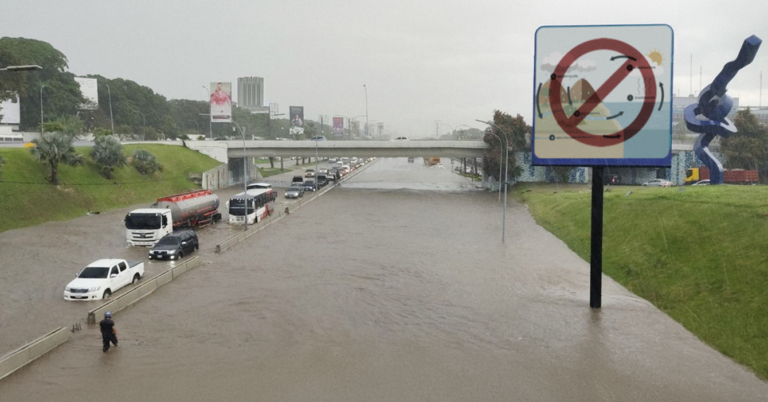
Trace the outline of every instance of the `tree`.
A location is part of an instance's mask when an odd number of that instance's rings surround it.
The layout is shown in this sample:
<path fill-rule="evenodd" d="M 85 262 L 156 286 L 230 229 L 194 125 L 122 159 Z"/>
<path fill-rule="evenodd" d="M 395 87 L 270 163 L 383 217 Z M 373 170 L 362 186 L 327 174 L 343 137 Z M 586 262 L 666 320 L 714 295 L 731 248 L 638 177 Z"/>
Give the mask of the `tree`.
<path fill-rule="evenodd" d="M 96 164 L 101 165 L 102 174 L 108 179 L 112 179 L 112 175 L 115 168 L 120 168 L 126 165 L 127 161 L 122 149 L 122 145 L 113 135 L 97 137 L 94 141 L 94 146 L 91 151 L 90 155 Z"/>
<path fill-rule="evenodd" d="M 737 131 L 728 138 L 721 139 L 721 150 L 725 158 L 725 167 L 729 169 L 743 169 L 758 170 L 760 178 L 762 182 L 768 182 L 768 127 L 760 123 L 752 112 L 748 108 L 737 113 L 735 120 Z"/>
<path fill-rule="evenodd" d="M 483 158 L 483 168 L 485 172 L 499 181 L 504 179 L 498 177 L 501 163 L 501 170 L 506 162 L 506 152 L 503 145 L 509 143 L 509 164 L 508 177 L 518 177 L 523 171 L 517 166 L 515 152 L 522 151 L 530 151 L 530 144 L 528 138 L 532 132 L 532 128 L 526 124 L 523 117 L 519 114 L 515 117 L 495 109 L 493 120 L 494 126 L 491 127 L 493 135 L 486 133 L 482 140 L 489 144 L 489 150 Z M 501 145 L 496 137 L 500 137 L 503 143 Z"/>
<path fill-rule="evenodd" d="M 43 69 L 37 71 L 24 74 L 24 85 L 14 88 L 20 97 L 21 104 L 25 105 L 21 110 L 21 130 L 28 130 L 40 127 L 40 115 L 41 87 L 43 102 L 44 116 L 48 117 L 74 115 L 78 107 L 84 101 L 81 95 L 79 84 L 74 80 L 74 75 L 66 71 L 68 63 L 65 55 L 46 42 L 32 39 L 0 37 L 0 62 L 4 63 L 9 59 L 13 64 L 38 65 Z M 4 96 L 0 90 L 0 99 Z"/>
<path fill-rule="evenodd" d="M 0 154 L 0 174 L 2 173 L 3 167 L 3 166 L 5 162 L 2 156 Z"/>
<path fill-rule="evenodd" d="M 76 166 L 84 164 L 84 159 L 81 155 L 77 153 L 73 145 L 74 139 L 70 136 L 58 133 L 48 132 L 42 135 L 40 139 L 33 139 L 32 142 L 35 146 L 30 149 L 32 155 L 43 163 L 47 168 L 50 175 L 50 182 L 55 185 L 59 184 L 58 179 L 58 165 L 61 163 L 72 166 Z"/>

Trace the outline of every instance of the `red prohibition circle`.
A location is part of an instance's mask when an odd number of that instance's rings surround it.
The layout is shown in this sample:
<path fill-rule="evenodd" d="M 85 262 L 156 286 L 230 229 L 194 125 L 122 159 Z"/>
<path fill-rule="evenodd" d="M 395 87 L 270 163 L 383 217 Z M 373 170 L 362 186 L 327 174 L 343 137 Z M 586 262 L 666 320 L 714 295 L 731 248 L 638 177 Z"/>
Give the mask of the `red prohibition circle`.
<path fill-rule="evenodd" d="M 656 84 L 654 75 L 651 68 L 643 54 L 627 43 L 614 39 L 602 38 L 585 42 L 575 47 L 564 56 L 555 69 L 550 83 L 549 94 L 550 104 L 555 120 L 565 133 L 575 140 L 590 146 L 604 147 L 619 144 L 630 139 L 641 130 L 652 114 L 656 96 Z M 591 134 L 583 131 L 576 126 L 625 78 L 636 68 L 639 68 L 646 84 L 642 108 L 632 123 L 619 132 L 605 136 Z M 562 106 L 561 92 L 562 88 L 561 80 L 571 65 L 580 57 L 590 52 L 600 50 L 610 50 L 615 51 L 627 57 L 626 61 L 608 79 L 571 117 L 566 116 Z"/>

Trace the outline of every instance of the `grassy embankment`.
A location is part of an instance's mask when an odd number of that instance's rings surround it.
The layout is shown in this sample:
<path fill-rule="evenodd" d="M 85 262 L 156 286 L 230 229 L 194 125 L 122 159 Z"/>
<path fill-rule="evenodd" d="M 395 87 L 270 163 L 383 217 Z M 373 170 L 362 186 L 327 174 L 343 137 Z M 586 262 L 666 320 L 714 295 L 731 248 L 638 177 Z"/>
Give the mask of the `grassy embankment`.
<path fill-rule="evenodd" d="M 60 166 L 59 177 L 60 185 L 55 186 L 46 181 L 47 175 L 44 165 L 33 158 L 28 149 L 18 148 L 0 148 L 0 153 L 6 162 L 0 175 L 0 208 L 6 217 L 0 220 L 0 231 L 35 225 L 48 221 L 65 220 L 84 215 L 90 211 L 102 211 L 142 203 L 152 203 L 157 197 L 200 188 L 187 177 L 191 173 L 200 173 L 219 165 L 218 161 L 200 153 L 178 146 L 151 144 L 124 145 L 124 153 L 129 157 L 137 147 L 145 149 L 154 154 L 164 167 L 163 171 L 150 176 L 141 175 L 132 166 L 116 169 L 112 181 L 102 177 L 88 155 L 91 147 L 78 147 L 77 151 L 86 157 L 87 164 L 79 167 Z"/>
<path fill-rule="evenodd" d="M 634 293 L 648 300 L 715 349 L 752 369 L 763 379 L 768 379 L 768 186 L 729 186 L 669 188 L 615 187 L 605 194 L 603 271 Z M 561 239 L 582 258 L 589 262 L 591 189 L 586 186 L 547 186 L 516 187 L 513 193 L 525 202 L 538 223 Z"/>

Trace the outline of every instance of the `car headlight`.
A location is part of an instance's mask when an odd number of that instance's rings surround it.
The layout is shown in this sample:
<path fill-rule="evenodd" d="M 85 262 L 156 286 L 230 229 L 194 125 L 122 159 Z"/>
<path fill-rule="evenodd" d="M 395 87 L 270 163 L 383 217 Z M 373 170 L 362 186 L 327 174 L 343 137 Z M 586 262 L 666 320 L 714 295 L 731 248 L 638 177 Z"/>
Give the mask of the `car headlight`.
<path fill-rule="evenodd" d="M 172 250 L 168 251 L 168 254 L 175 254 L 176 252 L 176 250 Z"/>
<path fill-rule="evenodd" d="M 98 291 L 100 288 L 100 286 L 96 287 L 93 287 L 88 289 L 89 293 L 90 292 Z"/>

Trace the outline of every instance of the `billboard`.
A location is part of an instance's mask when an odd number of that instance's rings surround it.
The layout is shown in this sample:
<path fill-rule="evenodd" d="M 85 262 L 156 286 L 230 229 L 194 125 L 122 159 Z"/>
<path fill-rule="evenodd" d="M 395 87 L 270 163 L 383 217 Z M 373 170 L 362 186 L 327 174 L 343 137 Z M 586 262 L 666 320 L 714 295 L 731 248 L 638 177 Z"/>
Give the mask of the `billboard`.
<path fill-rule="evenodd" d="M 97 110 L 99 108 L 98 103 L 98 92 L 97 79 L 93 78 L 75 77 L 75 81 L 80 85 L 80 89 L 82 97 L 84 98 L 85 102 L 79 106 L 79 109 L 93 110 Z"/>
<path fill-rule="evenodd" d="M 294 135 L 303 134 L 304 130 L 304 106 L 289 106 L 289 114 L 291 121 L 291 125 L 289 131 L 290 134 Z"/>
<path fill-rule="evenodd" d="M 232 123 L 231 90 L 232 86 L 230 82 L 212 82 L 210 85 L 210 116 L 212 122 Z"/>
<path fill-rule="evenodd" d="M 339 136 L 339 137 L 343 135 L 343 117 L 333 117 L 333 132 L 334 136 Z"/>
<path fill-rule="evenodd" d="M 533 165 L 592 166 L 626 166 L 667 167 L 671 166 L 672 115 L 673 29 L 667 25 L 612 25 L 608 26 L 545 26 L 538 29 L 535 36 L 532 157 Z"/>
<path fill-rule="evenodd" d="M 3 118 L 0 118 L 0 123 L 5 124 L 16 125 L 20 124 L 20 103 L 18 95 L 10 99 L 0 102 L 0 115 Z"/>

